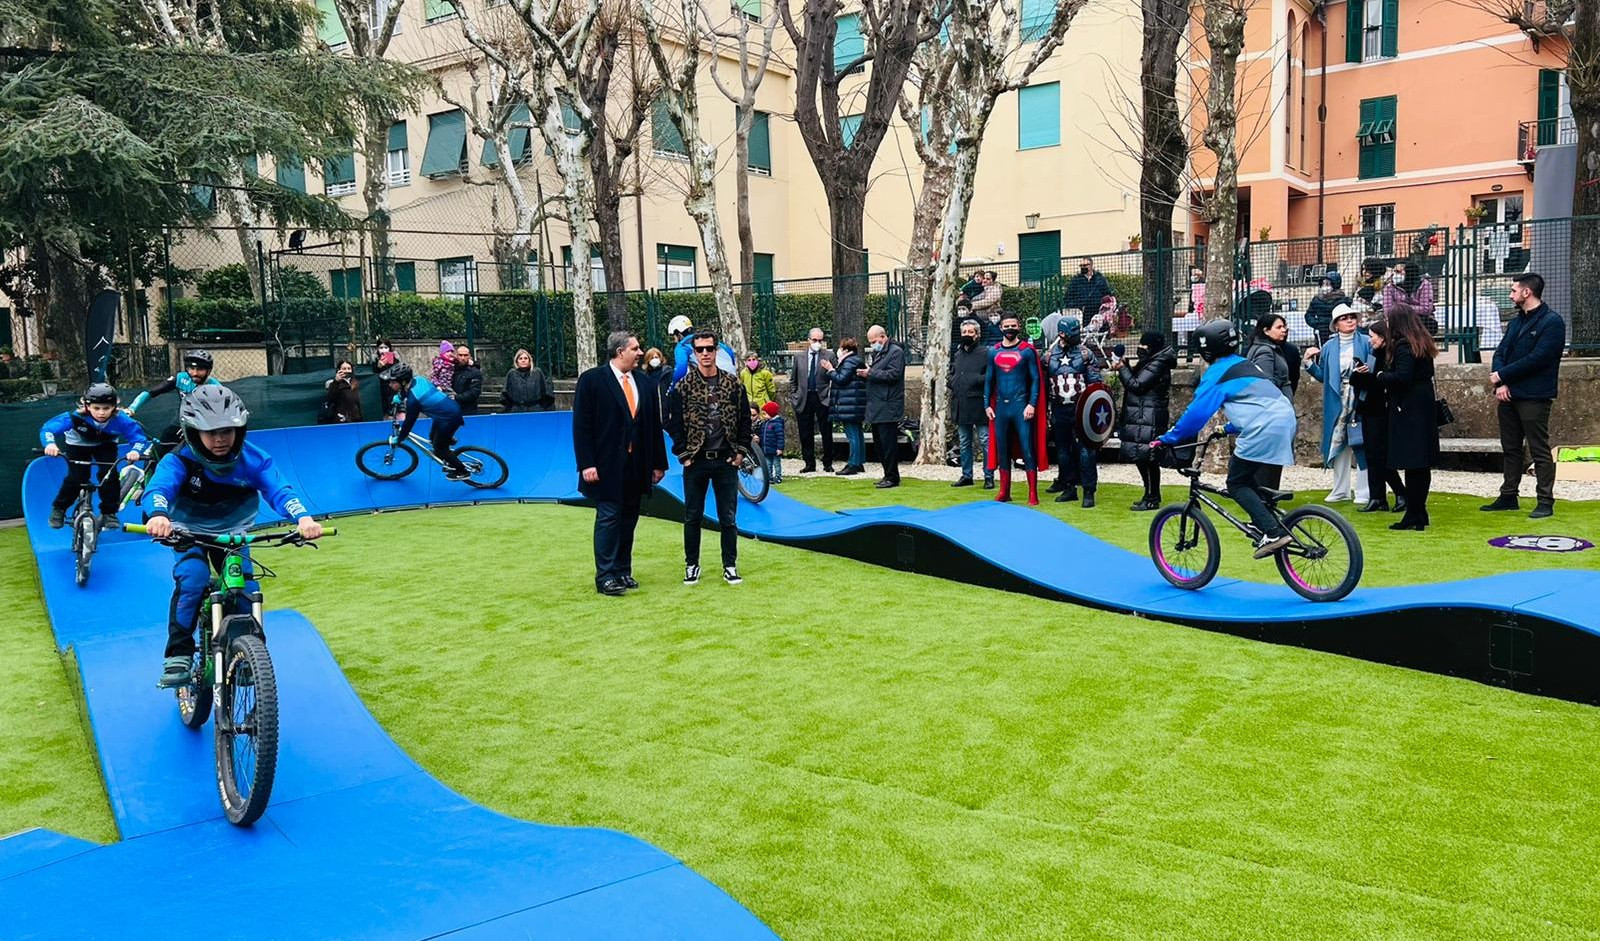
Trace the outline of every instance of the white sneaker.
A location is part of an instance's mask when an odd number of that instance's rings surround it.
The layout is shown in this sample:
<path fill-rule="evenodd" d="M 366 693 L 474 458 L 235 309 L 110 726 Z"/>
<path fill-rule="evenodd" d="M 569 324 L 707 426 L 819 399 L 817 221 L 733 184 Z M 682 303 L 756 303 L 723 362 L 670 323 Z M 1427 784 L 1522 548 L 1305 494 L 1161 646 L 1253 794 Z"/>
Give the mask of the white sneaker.
<path fill-rule="evenodd" d="M 699 583 L 701 571 L 700 566 L 696 565 L 686 565 L 683 583 L 686 586 L 692 586 Z"/>
<path fill-rule="evenodd" d="M 1323 499 L 1325 503 L 1338 503 L 1350 500 L 1350 493 L 1338 494 L 1331 493 Z"/>
<path fill-rule="evenodd" d="M 723 577 L 726 583 L 732 585 L 737 585 L 742 584 L 742 579 L 739 575 L 734 567 L 723 567 Z"/>

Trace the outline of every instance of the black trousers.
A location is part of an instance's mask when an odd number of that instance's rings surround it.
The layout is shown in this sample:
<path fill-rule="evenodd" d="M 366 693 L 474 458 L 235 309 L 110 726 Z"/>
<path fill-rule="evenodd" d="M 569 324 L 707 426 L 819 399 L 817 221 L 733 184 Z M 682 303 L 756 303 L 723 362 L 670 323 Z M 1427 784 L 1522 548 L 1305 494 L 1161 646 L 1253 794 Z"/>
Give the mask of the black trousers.
<path fill-rule="evenodd" d="M 1388 465 L 1388 423 L 1387 414 L 1362 415 L 1362 423 L 1370 500 L 1384 502 L 1388 491 L 1392 491 L 1398 501 L 1406 498 L 1406 487 L 1402 484 L 1399 472 Z"/>
<path fill-rule="evenodd" d="M 821 403 L 816 391 L 809 391 L 801 408 L 796 413 L 799 430 L 801 451 L 804 469 L 813 470 L 816 465 L 814 436 L 820 427 L 823 446 L 822 463 L 826 470 L 833 470 L 832 452 L 833 444 L 833 432 L 829 409 Z"/>
<path fill-rule="evenodd" d="M 597 501 L 593 540 L 597 584 L 609 579 L 632 574 L 632 555 L 635 528 L 639 518 L 642 493 L 637 481 L 636 468 L 630 466 L 626 472 L 622 499 L 618 501 Z"/>
<path fill-rule="evenodd" d="M 1431 486 L 1431 468 L 1423 468 L 1405 469 L 1405 486 L 1406 510 L 1402 517 L 1402 522 L 1429 522 L 1427 512 L 1427 502 Z"/>
<path fill-rule="evenodd" d="M 1282 535 L 1285 531 L 1266 506 L 1265 502 L 1257 490 L 1263 469 L 1274 466 L 1241 458 L 1235 453 L 1230 460 L 1226 482 L 1227 494 L 1244 510 L 1258 530 L 1265 534 L 1275 536 Z"/>
<path fill-rule="evenodd" d="M 900 483 L 898 440 L 899 422 L 882 422 L 871 424 L 874 444 L 883 467 L 883 479 L 896 483 Z"/>
<path fill-rule="evenodd" d="M 702 526 L 708 487 L 713 490 L 716 501 L 722 564 L 725 568 L 736 566 L 738 543 L 736 523 L 737 503 L 737 469 L 725 460 L 708 460 L 700 457 L 683 469 L 684 491 L 684 540 L 686 565 L 699 565 Z"/>
<path fill-rule="evenodd" d="M 1145 495 L 1149 499 L 1159 501 L 1160 497 L 1160 466 L 1154 461 L 1146 459 L 1140 459 L 1136 464 L 1143 484 Z"/>
<path fill-rule="evenodd" d="M 63 455 L 71 461 L 94 461 L 102 471 L 104 476 L 98 489 L 100 497 L 100 511 L 116 513 L 122 498 L 120 479 L 115 466 L 119 456 L 119 445 L 115 442 L 107 442 L 91 446 L 64 444 L 59 445 Z M 84 463 L 68 463 L 65 478 L 53 502 L 54 507 L 65 510 L 75 502 L 83 484 L 90 480 L 92 467 Z"/>
<path fill-rule="evenodd" d="M 464 425 L 464 419 L 458 417 L 447 419 L 434 419 L 430 427 L 430 442 L 436 455 L 450 467 L 459 471 L 464 470 L 464 466 L 453 450 L 455 433 Z"/>
<path fill-rule="evenodd" d="M 1553 400 L 1514 400 L 1498 403 L 1497 413 L 1503 457 L 1503 479 L 1500 496 L 1513 499 L 1517 497 L 1521 478 L 1530 458 L 1535 470 L 1537 502 L 1544 504 L 1552 503 L 1556 470 L 1548 434 L 1549 421 Z M 1524 438 L 1532 455 L 1525 453 L 1523 446 Z"/>

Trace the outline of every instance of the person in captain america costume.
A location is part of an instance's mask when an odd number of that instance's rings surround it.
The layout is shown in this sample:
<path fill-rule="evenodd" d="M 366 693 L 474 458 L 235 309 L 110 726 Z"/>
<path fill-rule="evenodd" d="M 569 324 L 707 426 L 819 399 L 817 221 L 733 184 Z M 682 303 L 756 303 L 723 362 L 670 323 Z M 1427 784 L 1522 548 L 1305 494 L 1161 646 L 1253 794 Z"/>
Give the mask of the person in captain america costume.
<path fill-rule="evenodd" d="M 1032 344 L 1021 337 L 1020 320 L 1014 315 L 1006 314 L 1000 320 L 1002 339 L 991 351 L 991 366 L 985 381 L 985 396 L 990 429 L 986 468 L 999 471 L 1000 486 L 995 500 L 1009 503 L 1013 456 L 1022 457 L 1029 486 L 1029 505 L 1038 505 L 1037 483 L 1039 470 L 1048 467 L 1047 436 L 1044 417 L 1046 385 L 1041 359 Z"/>

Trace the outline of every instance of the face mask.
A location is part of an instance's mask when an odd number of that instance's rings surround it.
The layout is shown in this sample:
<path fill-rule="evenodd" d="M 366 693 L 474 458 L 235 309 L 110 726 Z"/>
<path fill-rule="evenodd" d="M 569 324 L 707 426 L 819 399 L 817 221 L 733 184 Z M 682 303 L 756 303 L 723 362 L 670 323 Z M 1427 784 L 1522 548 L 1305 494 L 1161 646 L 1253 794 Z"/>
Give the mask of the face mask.
<path fill-rule="evenodd" d="M 976 346 L 977 341 L 976 337 L 962 336 L 960 340 L 961 345 L 966 349 L 971 349 Z"/>
<path fill-rule="evenodd" d="M 653 369 L 661 367 L 661 360 L 656 357 L 652 357 L 648 362 L 649 367 Z"/>
<path fill-rule="evenodd" d="M 880 342 L 875 342 L 871 344 L 871 350 L 876 353 L 881 353 L 884 349 L 884 344 Z"/>
<path fill-rule="evenodd" d="M 989 318 L 989 322 L 996 324 L 998 323 L 1000 319 L 998 315 L 991 315 Z"/>
<path fill-rule="evenodd" d="M 1002 329 L 1002 335 L 1008 340 L 1014 340 L 1019 336 L 1020 332 L 1017 328 L 1013 328 Z"/>
<path fill-rule="evenodd" d="M 810 344 L 810 348 L 812 352 L 821 352 L 824 348 L 823 342 L 819 341 L 812 341 Z"/>
<path fill-rule="evenodd" d="M 1322 284 L 1319 289 L 1319 294 L 1323 296 L 1331 295 L 1333 291 L 1331 284 Z"/>
<path fill-rule="evenodd" d="M 753 371 L 757 369 L 759 365 L 759 360 L 747 360 L 745 364 L 749 370 Z"/>
<path fill-rule="evenodd" d="M 1089 266 L 1083 265 L 1079 267 L 1080 274 L 1087 275 L 1090 270 Z"/>

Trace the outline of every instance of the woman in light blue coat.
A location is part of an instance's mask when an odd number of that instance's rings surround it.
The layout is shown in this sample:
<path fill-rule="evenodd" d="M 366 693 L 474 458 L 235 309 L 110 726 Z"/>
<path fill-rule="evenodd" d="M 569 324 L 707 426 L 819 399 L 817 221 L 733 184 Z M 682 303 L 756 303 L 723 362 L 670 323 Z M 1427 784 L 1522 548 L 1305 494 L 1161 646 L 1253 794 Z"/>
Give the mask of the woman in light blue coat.
<path fill-rule="evenodd" d="M 1366 363 L 1369 369 L 1374 367 L 1374 353 L 1367 336 L 1357 331 L 1359 315 L 1351 306 L 1341 304 L 1332 313 L 1333 336 L 1320 348 L 1308 350 L 1305 356 L 1305 370 L 1323 385 L 1323 417 L 1322 450 L 1326 465 L 1334 469 L 1334 482 L 1326 501 L 1332 503 L 1352 499 L 1363 506 L 1369 502 L 1368 483 L 1364 470 L 1366 466 L 1363 435 L 1357 405 L 1361 394 L 1347 380 L 1356 363 Z"/>

